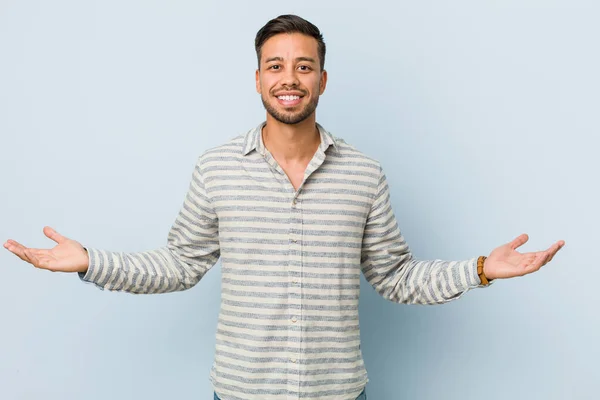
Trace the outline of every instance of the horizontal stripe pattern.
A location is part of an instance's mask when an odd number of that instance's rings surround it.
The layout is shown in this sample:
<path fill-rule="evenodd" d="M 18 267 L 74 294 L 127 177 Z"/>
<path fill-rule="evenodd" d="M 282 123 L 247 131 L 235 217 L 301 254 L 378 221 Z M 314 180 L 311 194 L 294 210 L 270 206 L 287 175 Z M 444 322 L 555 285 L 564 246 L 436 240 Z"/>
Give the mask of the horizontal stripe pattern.
<path fill-rule="evenodd" d="M 264 146 L 261 133 L 264 123 L 223 145 L 206 151 L 198 158 L 184 202 L 169 233 L 166 246 L 152 251 L 133 253 L 122 253 L 89 248 L 89 270 L 80 278 L 103 289 L 136 293 L 161 293 L 185 290 L 195 285 L 220 259 L 222 266 L 221 305 L 217 329 L 215 359 L 210 376 L 216 391 L 222 400 L 277 400 L 306 399 L 353 400 L 360 394 L 368 380 L 360 348 L 358 307 L 361 272 L 380 295 L 391 301 L 400 303 L 437 304 L 454 300 L 470 289 L 481 285 L 476 270 L 476 258 L 463 261 L 415 260 L 399 229 L 392 208 L 389 188 L 381 165 L 317 125 L 322 142 L 307 168 L 302 185 L 295 191 L 283 170 Z"/>

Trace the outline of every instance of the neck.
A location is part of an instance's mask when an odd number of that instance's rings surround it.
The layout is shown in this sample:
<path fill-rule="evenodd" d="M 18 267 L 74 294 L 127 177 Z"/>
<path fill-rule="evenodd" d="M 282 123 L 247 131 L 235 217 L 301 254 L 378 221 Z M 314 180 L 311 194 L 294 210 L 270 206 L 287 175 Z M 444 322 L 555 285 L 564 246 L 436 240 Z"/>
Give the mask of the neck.
<path fill-rule="evenodd" d="M 262 131 L 263 142 L 265 146 L 275 158 L 286 162 L 290 161 L 294 162 L 312 159 L 320 143 L 320 136 L 316 124 L 316 118 L 314 112 L 310 117 L 297 124 L 285 124 L 276 120 L 269 114 L 267 114 L 267 121 Z"/>

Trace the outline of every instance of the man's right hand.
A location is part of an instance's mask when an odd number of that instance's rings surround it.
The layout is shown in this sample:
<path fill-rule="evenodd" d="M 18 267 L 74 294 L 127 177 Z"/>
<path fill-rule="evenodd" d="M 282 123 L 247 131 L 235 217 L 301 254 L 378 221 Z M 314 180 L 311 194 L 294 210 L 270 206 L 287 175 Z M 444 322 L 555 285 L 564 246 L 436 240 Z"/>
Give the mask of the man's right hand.
<path fill-rule="evenodd" d="M 53 229 L 47 226 L 42 230 L 46 236 L 58 244 L 52 249 L 38 249 L 28 248 L 13 240 L 7 240 L 4 247 L 26 262 L 30 263 L 38 268 L 62 272 L 86 272 L 88 268 L 88 264 L 89 260 L 87 252 L 79 242 L 65 237 L 61 235 Z"/>

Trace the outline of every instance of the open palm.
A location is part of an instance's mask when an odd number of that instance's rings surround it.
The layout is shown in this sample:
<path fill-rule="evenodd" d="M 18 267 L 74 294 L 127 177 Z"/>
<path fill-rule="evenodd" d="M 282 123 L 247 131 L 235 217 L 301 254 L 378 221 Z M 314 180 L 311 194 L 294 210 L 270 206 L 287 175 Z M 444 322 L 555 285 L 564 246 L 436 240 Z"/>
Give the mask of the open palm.
<path fill-rule="evenodd" d="M 33 265 L 38 268 L 54 271 L 67 272 L 85 272 L 88 267 L 88 256 L 86 251 L 80 243 L 74 240 L 64 237 L 50 227 L 44 227 L 43 231 L 46 236 L 58 244 L 51 249 L 40 249 L 28 248 L 13 240 L 8 240 L 3 246 L 23 260 Z"/>
<path fill-rule="evenodd" d="M 527 234 L 522 234 L 512 241 L 493 250 L 485 261 L 484 266 L 484 273 L 488 279 L 508 278 L 522 276 L 537 271 L 544 265 L 551 261 L 554 256 L 566 243 L 562 240 L 558 241 L 546 250 L 534 252 L 519 253 L 516 249 L 527 242 L 529 238 Z"/>

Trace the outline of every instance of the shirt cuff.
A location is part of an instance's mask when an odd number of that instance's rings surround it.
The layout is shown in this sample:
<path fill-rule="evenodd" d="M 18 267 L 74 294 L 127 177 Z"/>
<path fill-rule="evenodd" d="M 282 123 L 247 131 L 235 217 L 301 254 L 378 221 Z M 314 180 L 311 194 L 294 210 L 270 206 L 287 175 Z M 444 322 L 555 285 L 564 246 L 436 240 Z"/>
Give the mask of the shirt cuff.
<path fill-rule="evenodd" d="M 97 263 L 99 256 L 98 251 L 94 249 L 87 248 L 83 247 L 87 251 L 88 257 L 88 268 L 86 272 L 78 272 L 78 276 L 83 282 L 90 283 L 94 283 L 94 277 L 96 277 L 98 268 Z"/>
<path fill-rule="evenodd" d="M 493 284 L 497 280 L 492 280 L 486 285 L 482 284 L 481 280 L 477 272 L 477 263 L 479 256 L 470 260 L 468 264 L 469 273 L 467 275 L 470 281 L 469 284 L 470 287 L 481 288 L 488 287 Z"/>

